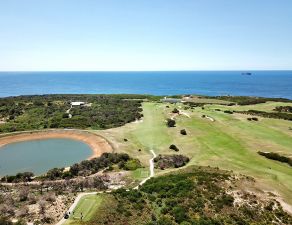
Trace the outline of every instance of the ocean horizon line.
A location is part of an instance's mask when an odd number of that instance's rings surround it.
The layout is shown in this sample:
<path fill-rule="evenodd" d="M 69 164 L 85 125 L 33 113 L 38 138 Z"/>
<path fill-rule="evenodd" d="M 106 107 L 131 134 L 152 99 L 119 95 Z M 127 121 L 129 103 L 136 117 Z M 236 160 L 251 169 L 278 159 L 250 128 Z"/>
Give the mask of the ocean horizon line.
<path fill-rule="evenodd" d="M 79 72 L 122 72 L 120 73 L 127 72 L 125 73 L 134 72 L 247 72 L 268 71 L 266 72 L 270 71 L 272 72 L 276 71 L 287 72 L 292 72 L 292 69 L 245 69 L 239 70 L 241 69 L 231 70 L 227 69 L 225 70 L 22 70 L 24 71 L 18 70 L 6 70 L 0 71 L 0 73 L 35 73 L 33 72 L 40 73 L 47 73 L 59 72 L 57 73 L 66 72 L 71 72 L 69 73 Z"/>

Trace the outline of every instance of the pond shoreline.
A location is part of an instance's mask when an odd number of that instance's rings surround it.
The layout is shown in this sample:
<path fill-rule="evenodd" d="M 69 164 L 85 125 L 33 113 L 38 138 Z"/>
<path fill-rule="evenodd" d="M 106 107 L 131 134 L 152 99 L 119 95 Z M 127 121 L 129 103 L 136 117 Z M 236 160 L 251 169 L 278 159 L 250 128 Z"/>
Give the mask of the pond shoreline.
<path fill-rule="evenodd" d="M 35 140 L 54 139 L 58 138 L 63 139 L 71 139 L 75 140 L 80 141 L 88 145 L 92 151 L 92 155 L 88 159 L 99 157 L 102 153 L 109 152 L 113 152 L 113 148 L 111 144 L 105 138 L 101 136 L 87 131 L 71 129 L 49 129 L 51 130 L 34 131 L 30 131 L 11 133 L 7 133 L 0 136 L 0 151 L 3 146 L 13 143 Z"/>

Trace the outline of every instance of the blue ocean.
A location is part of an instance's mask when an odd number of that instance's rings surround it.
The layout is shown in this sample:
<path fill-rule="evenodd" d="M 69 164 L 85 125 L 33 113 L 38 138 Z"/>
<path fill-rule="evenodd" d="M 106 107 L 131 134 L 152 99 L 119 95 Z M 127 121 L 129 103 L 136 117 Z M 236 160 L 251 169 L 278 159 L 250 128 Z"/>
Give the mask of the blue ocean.
<path fill-rule="evenodd" d="M 292 99 L 292 71 L 249 71 L 251 75 L 244 74 L 240 71 L 174 71 L 172 72 L 0 72 L 0 97 L 41 94 L 72 94 L 76 93 L 89 94 L 113 94 L 122 93 L 143 94 L 164 95 L 187 94 L 196 94 L 216 96 L 217 95 L 234 95 L 251 96 L 274 97 L 282 97 Z"/>

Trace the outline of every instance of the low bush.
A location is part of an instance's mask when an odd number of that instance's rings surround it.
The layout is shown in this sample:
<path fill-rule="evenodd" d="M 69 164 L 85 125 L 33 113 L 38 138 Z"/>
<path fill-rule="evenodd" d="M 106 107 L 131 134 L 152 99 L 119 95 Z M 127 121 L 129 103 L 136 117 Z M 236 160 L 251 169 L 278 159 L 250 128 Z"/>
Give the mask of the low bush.
<path fill-rule="evenodd" d="M 248 121 L 258 121 L 258 118 L 256 117 L 250 117 L 252 118 L 247 118 Z"/>
<path fill-rule="evenodd" d="M 255 110 L 249 110 L 247 111 L 235 111 L 236 113 L 240 113 L 250 115 L 259 116 L 269 118 L 281 119 L 288 120 L 292 121 L 292 114 L 290 113 L 274 112 L 267 112 Z"/>
<path fill-rule="evenodd" d="M 175 107 L 172 111 L 172 113 L 179 113 L 179 110 L 176 108 Z"/>
<path fill-rule="evenodd" d="M 176 145 L 172 144 L 171 144 L 169 148 L 170 149 L 176 151 L 176 152 L 179 151 L 179 150 Z"/>
<path fill-rule="evenodd" d="M 181 155 L 158 155 L 154 160 L 155 164 L 155 168 L 158 168 L 163 170 L 169 168 L 178 168 L 184 166 L 188 163 L 190 159 L 188 157 Z"/>
<path fill-rule="evenodd" d="M 233 114 L 233 111 L 227 110 L 225 110 L 224 113 L 231 114 Z"/>
<path fill-rule="evenodd" d="M 187 133 L 185 129 L 181 129 L 183 130 L 180 130 L 180 134 L 185 135 L 187 135 Z"/>
<path fill-rule="evenodd" d="M 285 112 L 292 113 L 292 106 L 279 106 L 274 109 L 274 110 L 280 112 Z"/>
<path fill-rule="evenodd" d="M 291 167 L 292 165 L 292 158 L 291 158 L 284 156 L 281 155 L 277 153 L 269 152 L 265 152 L 259 151 L 258 154 L 263 156 L 269 159 L 278 161 L 289 164 Z"/>
<path fill-rule="evenodd" d="M 171 119 L 167 119 L 167 126 L 170 127 L 175 127 L 175 123 L 176 124 L 175 120 Z"/>

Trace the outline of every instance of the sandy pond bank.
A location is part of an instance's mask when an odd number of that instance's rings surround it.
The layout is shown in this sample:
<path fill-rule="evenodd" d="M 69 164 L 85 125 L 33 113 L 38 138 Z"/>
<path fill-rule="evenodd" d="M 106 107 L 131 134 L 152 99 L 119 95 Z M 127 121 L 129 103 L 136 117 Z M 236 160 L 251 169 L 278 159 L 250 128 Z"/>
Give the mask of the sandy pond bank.
<path fill-rule="evenodd" d="M 107 152 L 112 152 L 113 149 L 110 143 L 104 138 L 98 135 L 93 134 L 86 131 L 76 130 L 61 130 L 56 130 L 34 131 L 28 132 L 12 133 L 10 134 L 0 135 L 0 151 L 2 146 L 12 143 L 25 141 L 36 140 L 63 138 L 71 139 L 81 141 L 87 144 L 91 148 L 93 153 L 88 159 L 99 157 L 102 153 Z"/>

